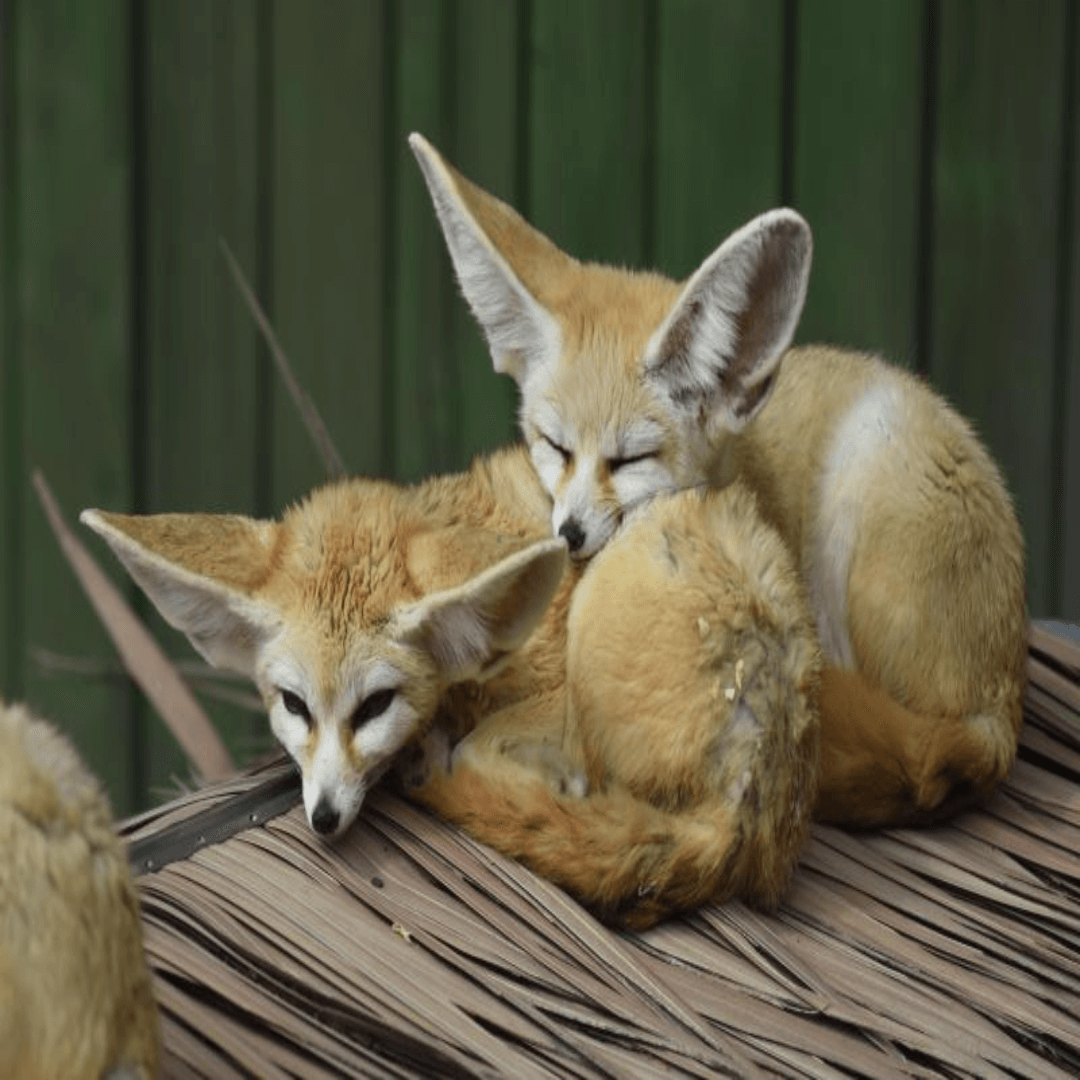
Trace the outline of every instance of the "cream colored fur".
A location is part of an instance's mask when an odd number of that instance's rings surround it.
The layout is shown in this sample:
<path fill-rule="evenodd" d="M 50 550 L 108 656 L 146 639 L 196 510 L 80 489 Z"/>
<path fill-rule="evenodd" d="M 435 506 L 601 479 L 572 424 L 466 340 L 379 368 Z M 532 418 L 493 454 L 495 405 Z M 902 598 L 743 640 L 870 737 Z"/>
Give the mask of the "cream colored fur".
<path fill-rule="evenodd" d="M 158 1072 L 157 1013 L 143 951 L 138 900 L 123 845 L 114 830 L 107 802 L 98 784 L 59 733 L 18 705 L 0 706 L 0 1077 L 28 1080 L 94 1080 L 155 1077 Z"/>
<path fill-rule="evenodd" d="M 523 448 L 477 460 L 468 472 L 407 488 L 357 479 L 317 491 L 277 523 L 208 515 L 129 516 L 87 511 L 82 519 L 105 537 L 163 614 L 211 658 L 245 670 L 259 685 L 277 735 L 301 768 L 308 816 L 317 831 L 336 835 L 354 819 L 370 786 L 393 764 L 409 795 L 563 886 L 609 921 L 643 927 L 675 910 L 731 895 L 773 905 L 787 884 L 809 821 L 818 770 L 818 647 L 792 561 L 775 532 L 762 522 L 746 490 L 674 495 L 629 527 L 584 571 L 567 563 L 564 543 L 548 537 L 549 504 Z"/>
<path fill-rule="evenodd" d="M 590 557 L 615 535 L 631 510 L 661 492 L 744 481 L 799 563 L 827 661 L 822 682 L 823 771 L 818 816 L 858 826 L 938 818 L 989 792 L 1014 759 L 1021 717 L 1026 631 L 1023 543 L 1001 474 L 967 424 L 926 385 L 873 357 L 820 347 L 787 349 L 805 297 L 811 250 L 809 227 L 794 211 L 772 211 L 737 231 L 682 285 L 656 275 L 579 262 L 559 250 L 509 208 L 461 176 L 419 135 L 410 140 L 427 182 L 464 292 L 486 336 L 519 342 L 509 360 L 494 353 L 496 368 L 511 373 L 521 388 L 521 425 L 538 473 L 552 501 L 552 527 L 580 558 Z M 501 276 L 503 293 L 528 296 L 529 319 L 518 319 L 513 303 L 491 306 Z M 529 328 L 550 324 L 540 341 Z"/>

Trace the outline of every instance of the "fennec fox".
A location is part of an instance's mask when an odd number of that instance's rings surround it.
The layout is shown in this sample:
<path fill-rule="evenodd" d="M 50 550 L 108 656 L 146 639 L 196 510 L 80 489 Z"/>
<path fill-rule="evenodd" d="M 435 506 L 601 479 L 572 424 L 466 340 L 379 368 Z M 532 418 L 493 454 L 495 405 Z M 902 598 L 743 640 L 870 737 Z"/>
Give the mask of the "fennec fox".
<path fill-rule="evenodd" d="M 20 706 L 0 704 L 0 1076 L 30 1080 L 145 1080 L 158 1075 L 157 1013 L 143 950 L 138 901 L 123 845 L 113 829 L 107 800 L 64 737 Z"/>
<path fill-rule="evenodd" d="M 507 206 L 462 177 L 419 135 L 410 140 L 431 194 L 463 292 L 484 333 L 497 371 L 510 373 L 521 390 L 520 422 L 537 473 L 552 500 L 551 525 L 579 559 L 591 556 L 612 538 L 629 509 L 665 491 L 744 480 L 796 557 L 826 659 L 821 681 L 822 771 L 817 817 L 861 826 L 936 819 L 987 793 L 1012 765 L 1021 718 L 1026 636 L 1023 542 L 1010 500 L 997 468 L 965 422 L 923 382 L 873 357 L 818 347 L 788 349 L 804 300 L 811 259 L 811 230 L 794 210 L 776 210 L 758 217 L 727 239 L 686 282 L 578 261 L 561 251 Z"/>
<path fill-rule="evenodd" d="M 86 511 L 82 520 L 104 536 L 168 621 L 183 631 L 208 660 L 252 676 L 262 692 L 274 732 L 301 769 L 306 813 L 316 832 L 336 836 L 355 819 L 367 790 L 395 761 L 408 794 L 561 885 L 609 921 L 642 927 L 680 908 L 734 895 L 775 904 L 787 882 L 809 823 L 818 768 L 817 644 L 794 567 L 776 533 L 762 522 L 747 491 L 679 494 L 626 530 L 585 573 L 568 565 L 565 542 L 548 534 L 548 502 L 522 447 L 475 461 L 469 472 L 408 487 L 358 479 L 320 489 L 276 523 L 207 515 L 128 516 Z"/>

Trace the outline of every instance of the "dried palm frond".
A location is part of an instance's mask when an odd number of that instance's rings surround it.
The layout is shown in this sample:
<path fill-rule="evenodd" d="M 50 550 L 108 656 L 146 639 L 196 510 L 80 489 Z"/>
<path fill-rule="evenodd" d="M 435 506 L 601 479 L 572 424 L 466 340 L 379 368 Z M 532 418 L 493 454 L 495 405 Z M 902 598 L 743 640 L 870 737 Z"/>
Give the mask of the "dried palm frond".
<path fill-rule="evenodd" d="M 298 809 L 285 765 L 270 766 L 195 792 L 128 824 L 140 851 L 211 813 L 224 840 L 141 877 L 147 949 L 157 977 L 165 1026 L 166 1076 L 640 1076 L 1073 1076 L 1080 1066 L 1080 646 L 1033 626 L 1025 729 L 1015 770 L 988 804 L 941 827 L 856 834 L 816 827 L 789 896 L 777 914 L 764 915 L 737 904 L 709 907 L 638 936 L 607 931 L 555 887 L 387 792 L 374 796 L 356 828 L 331 847 L 312 834 Z M 260 826 L 238 829 L 235 807 L 245 822 L 254 812 Z"/>

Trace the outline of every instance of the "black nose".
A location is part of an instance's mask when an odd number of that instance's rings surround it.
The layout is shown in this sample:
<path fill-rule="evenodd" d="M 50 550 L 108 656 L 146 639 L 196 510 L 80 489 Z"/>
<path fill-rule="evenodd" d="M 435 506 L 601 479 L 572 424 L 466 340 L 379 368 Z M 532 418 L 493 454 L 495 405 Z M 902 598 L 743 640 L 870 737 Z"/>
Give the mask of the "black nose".
<path fill-rule="evenodd" d="M 340 813 L 333 808 L 324 797 L 317 804 L 312 814 L 311 823 L 316 832 L 322 835 L 328 835 L 333 833 L 337 830 L 340 820 Z"/>
<path fill-rule="evenodd" d="M 586 538 L 586 534 L 578 522 L 572 518 L 565 521 L 559 529 L 559 535 L 567 541 L 569 548 L 571 552 L 577 552 L 583 545 Z"/>

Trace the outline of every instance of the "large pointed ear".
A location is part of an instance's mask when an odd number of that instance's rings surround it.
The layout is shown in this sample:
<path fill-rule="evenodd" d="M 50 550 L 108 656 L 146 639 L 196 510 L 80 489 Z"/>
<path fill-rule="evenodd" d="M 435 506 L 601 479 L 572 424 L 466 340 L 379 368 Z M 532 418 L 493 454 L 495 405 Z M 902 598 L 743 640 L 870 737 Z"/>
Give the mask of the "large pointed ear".
<path fill-rule="evenodd" d="M 458 587 L 429 595 L 401 614 L 401 640 L 430 654 L 449 683 L 491 677 L 511 653 L 525 642 L 544 614 L 562 578 L 567 562 L 567 546 L 561 539 L 543 540 L 505 559 Z"/>
<path fill-rule="evenodd" d="M 198 652 L 212 664 L 253 677 L 257 646 L 280 624 L 276 613 L 268 604 L 255 598 L 254 591 L 268 577 L 277 525 L 234 515 L 174 514 L 139 516 L 84 510 L 79 520 L 101 535 L 169 624 L 185 633 Z"/>
<path fill-rule="evenodd" d="M 421 135 L 414 133 L 408 139 L 427 184 L 463 293 L 483 331 L 497 372 L 510 374 L 520 385 L 533 368 L 558 358 L 562 333 L 556 319 L 537 299 L 529 283 L 552 275 L 572 260 L 508 206 L 461 176 Z"/>
<path fill-rule="evenodd" d="M 736 432 L 747 424 L 767 401 L 781 359 L 794 334 L 806 296 L 812 253 L 812 236 L 806 221 L 793 210 L 779 209 L 757 217 L 726 240 L 688 280 L 670 314 L 651 339 L 645 357 L 646 373 L 678 403 L 704 402 L 712 423 Z"/>

